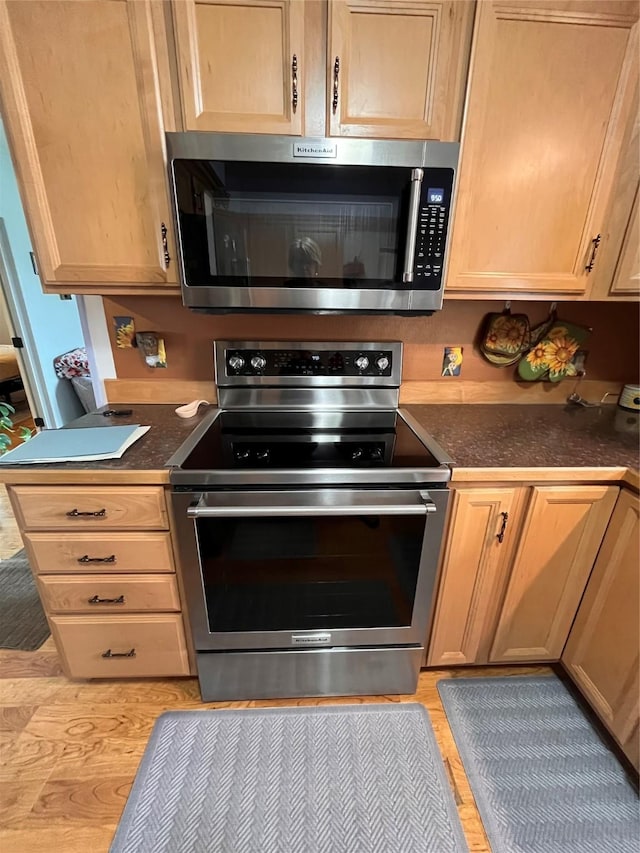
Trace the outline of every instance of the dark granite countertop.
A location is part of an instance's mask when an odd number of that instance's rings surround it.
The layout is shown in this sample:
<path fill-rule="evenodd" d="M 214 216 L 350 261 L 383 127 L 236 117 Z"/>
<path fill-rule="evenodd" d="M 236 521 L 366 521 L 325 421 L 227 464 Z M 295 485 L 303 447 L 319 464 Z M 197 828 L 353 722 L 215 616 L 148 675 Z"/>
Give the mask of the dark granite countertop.
<path fill-rule="evenodd" d="M 403 406 L 436 440 L 453 459 L 457 468 L 500 468 L 504 467 L 535 468 L 625 467 L 636 469 L 640 468 L 638 415 L 613 405 L 585 409 L 574 405 L 431 404 Z"/>
<path fill-rule="evenodd" d="M 147 425 L 152 428 L 128 449 L 120 459 L 88 462 L 74 462 L 0 467 L 0 480 L 8 482 L 15 481 L 15 471 L 21 471 L 21 481 L 30 473 L 34 483 L 39 474 L 53 472 L 91 472 L 95 475 L 104 472 L 110 475 L 115 474 L 117 482 L 119 472 L 123 477 L 131 471 L 162 471 L 162 475 L 155 480 L 169 482 L 168 469 L 163 471 L 166 462 L 193 430 L 211 407 L 201 406 L 197 415 L 189 419 L 179 418 L 175 413 L 176 405 L 158 404 L 107 405 L 93 413 L 84 415 L 67 425 L 64 429 L 117 426 L 131 424 Z M 124 417 L 104 417 L 101 413 L 107 409 L 132 409 L 132 415 Z"/>
<path fill-rule="evenodd" d="M 429 404 L 403 406 L 454 460 L 456 469 L 491 468 L 630 468 L 637 471 L 640 466 L 638 416 L 612 405 L 589 409 L 574 406 L 542 405 Z M 132 415 L 122 418 L 106 418 L 101 413 L 104 408 L 75 420 L 66 428 L 120 425 L 132 423 L 151 426 L 149 432 L 128 449 L 121 459 L 86 463 L 78 462 L 0 467 L 0 480 L 7 482 L 36 482 L 57 471 L 57 482 L 68 472 L 70 482 L 130 481 L 132 472 L 141 472 L 140 482 L 145 482 L 145 472 L 155 472 L 148 482 L 169 482 L 166 462 L 211 408 L 203 406 L 193 419 L 180 419 L 175 414 L 175 406 L 162 404 L 113 405 L 115 409 L 132 408 Z"/>

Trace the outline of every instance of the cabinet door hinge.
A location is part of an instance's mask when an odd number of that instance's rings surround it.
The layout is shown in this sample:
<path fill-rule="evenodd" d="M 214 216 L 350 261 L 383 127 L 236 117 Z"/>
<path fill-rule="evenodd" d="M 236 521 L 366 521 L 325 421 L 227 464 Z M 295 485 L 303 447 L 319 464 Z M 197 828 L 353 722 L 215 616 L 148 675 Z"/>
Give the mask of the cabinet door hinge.
<path fill-rule="evenodd" d="M 18 337 L 13 337 L 12 336 L 11 341 L 13 347 L 18 349 L 20 348 L 24 348 L 24 344 L 22 338 Z"/>

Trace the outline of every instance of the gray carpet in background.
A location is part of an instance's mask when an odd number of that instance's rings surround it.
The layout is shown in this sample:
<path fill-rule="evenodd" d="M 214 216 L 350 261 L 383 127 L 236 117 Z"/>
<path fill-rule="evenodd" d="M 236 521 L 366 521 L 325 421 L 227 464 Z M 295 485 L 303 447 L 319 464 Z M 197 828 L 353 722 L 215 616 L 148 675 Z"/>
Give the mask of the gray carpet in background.
<path fill-rule="evenodd" d="M 25 551 L 21 550 L 11 557 L 0 561 L 0 648 L 30 651 L 38 649 L 47 638 L 50 633 Z"/>
<path fill-rule="evenodd" d="M 111 853 L 295 853 L 456 853 L 467 850 L 454 801 L 426 711 L 420 704 L 357 705 L 209 711 L 166 712 L 157 719 L 111 848 Z"/>
<path fill-rule="evenodd" d="M 558 677 L 515 677 L 448 679 L 439 681 L 437 687 L 494 853 L 637 853 L 640 848 L 640 802 L 622 767 Z"/>

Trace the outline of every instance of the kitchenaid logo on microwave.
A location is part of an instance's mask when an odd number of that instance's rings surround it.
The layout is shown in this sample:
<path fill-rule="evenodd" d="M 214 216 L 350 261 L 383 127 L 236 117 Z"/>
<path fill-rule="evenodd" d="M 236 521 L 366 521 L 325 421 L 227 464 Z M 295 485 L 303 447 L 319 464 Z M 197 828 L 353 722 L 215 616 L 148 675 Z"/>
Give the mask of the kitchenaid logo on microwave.
<path fill-rule="evenodd" d="M 292 634 L 291 641 L 293 645 L 314 645 L 329 644 L 331 640 L 331 633 L 327 632 L 314 632 L 316 633 L 298 634 Z"/>
<path fill-rule="evenodd" d="M 325 158 L 329 157 L 333 158 L 337 158 L 337 143 L 324 142 L 320 143 L 293 142 L 293 157 L 312 157 Z"/>

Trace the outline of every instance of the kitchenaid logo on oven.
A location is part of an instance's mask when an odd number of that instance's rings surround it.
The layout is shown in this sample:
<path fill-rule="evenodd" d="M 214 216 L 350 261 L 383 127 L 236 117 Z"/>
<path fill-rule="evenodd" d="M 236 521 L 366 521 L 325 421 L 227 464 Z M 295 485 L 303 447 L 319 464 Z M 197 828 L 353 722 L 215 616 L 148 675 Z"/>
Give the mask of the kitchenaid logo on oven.
<path fill-rule="evenodd" d="M 333 158 L 337 157 L 337 143 L 319 143 L 315 144 L 306 142 L 293 142 L 293 157 L 315 157 L 322 158 L 329 157 Z"/>
<path fill-rule="evenodd" d="M 291 641 L 293 645 L 312 645 L 329 644 L 331 640 L 331 633 L 327 632 L 315 632 L 317 633 L 301 634 L 292 634 Z"/>

